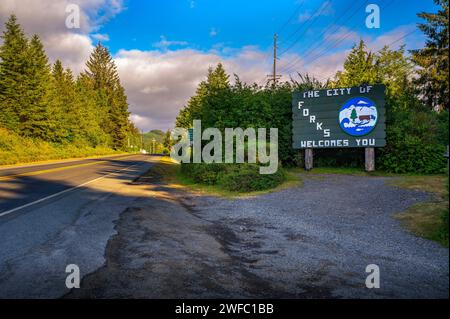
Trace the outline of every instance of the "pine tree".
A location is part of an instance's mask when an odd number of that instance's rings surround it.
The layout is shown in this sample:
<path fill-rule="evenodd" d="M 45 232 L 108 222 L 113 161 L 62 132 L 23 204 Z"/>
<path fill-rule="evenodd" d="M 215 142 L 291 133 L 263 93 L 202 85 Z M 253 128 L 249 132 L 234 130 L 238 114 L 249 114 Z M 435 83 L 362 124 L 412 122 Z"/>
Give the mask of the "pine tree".
<path fill-rule="evenodd" d="M 64 69 L 60 60 L 57 60 L 54 64 L 52 70 L 53 86 L 52 107 L 51 118 L 54 118 L 57 123 L 53 128 L 54 140 L 59 141 L 66 141 L 73 142 L 78 137 L 82 135 L 80 124 L 83 120 L 80 107 L 76 102 L 76 96 L 75 83 L 71 69 Z"/>
<path fill-rule="evenodd" d="M 376 82 L 376 71 L 374 61 L 375 57 L 373 53 L 367 50 L 367 48 L 363 40 L 361 40 L 358 45 L 354 46 L 352 50 L 345 60 L 344 65 L 344 70 L 337 73 L 336 77 L 338 80 L 336 86 L 341 86 L 346 87 L 357 86 L 363 84 L 372 84 Z"/>
<path fill-rule="evenodd" d="M 205 123 L 205 125 L 212 125 L 211 123 L 215 121 L 215 112 L 221 112 L 222 107 L 227 109 L 226 105 L 227 101 L 222 99 L 221 102 L 217 100 L 218 95 L 224 92 L 228 92 L 230 89 L 229 76 L 220 62 L 215 69 L 209 68 L 206 81 L 201 81 L 196 90 L 196 94 L 190 98 L 187 104 L 179 113 L 176 120 L 176 126 L 187 128 L 192 127 L 193 121 L 197 119 Z M 220 105 L 213 106 L 217 101 Z"/>
<path fill-rule="evenodd" d="M 127 141 L 128 118 L 129 114 L 128 109 L 128 105 L 124 89 L 120 83 L 119 77 L 116 66 L 107 48 L 99 43 L 94 50 L 86 64 L 88 69 L 85 74 L 90 80 L 94 89 L 97 93 L 97 110 L 101 116 L 101 128 L 111 137 L 111 146 L 117 149 L 125 149 Z"/>
<path fill-rule="evenodd" d="M 109 135 L 105 133 L 101 126 L 103 121 L 103 117 L 98 110 L 98 92 L 94 91 L 92 80 L 85 74 L 81 74 L 77 79 L 75 86 L 76 97 L 75 98 L 74 106 L 81 114 L 78 118 L 79 129 L 82 136 L 82 139 L 88 142 L 90 146 L 95 147 L 100 146 L 107 146 L 111 145 L 111 139 Z"/>
<path fill-rule="evenodd" d="M 419 29 L 428 37 L 425 48 L 412 51 L 413 55 L 413 60 L 420 68 L 418 72 L 419 77 L 416 82 L 423 100 L 429 108 L 439 110 L 448 109 L 449 99 L 449 79 L 448 75 L 449 65 L 449 7 L 448 0 L 435 0 L 435 3 L 441 7 L 437 13 L 427 13 L 423 12 L 417 15 L 421 18 L 426 20 L 426 23 L 422 23 L 418 25 Z"/>
<path fill-rule="evenodd" d="M 28 42 L 23 31 L 17 21 L 16 17 L 13 14 L 5 24 L 6 29 L 1 37 L 4 43 L 0 46 L 0 125 L 15 131 L 19 131 L 19 110 L 26 107 L 27 74 L 26 72 L 29 64 L 28 57 Z"/>
<path fill-rule="evenodd" d="M 114 93 L 114 97 L 111 104 L 110 117 L 113 124 L 113 127 L 111 131 L 111 135 L 113 143 L 113 146 L 117 149 L 125 149 L 127 146 L 127 140 L 128 118 L 129 116 L 127 99 L 124 88 L 120 85 L 119 81 L 117 87 Z"/>
<path fill-rule="evenodd" d="M 54 140 L 55 136 L 53 128 L 58 125 L 55 118 L 51 117 L 51 97 L 52 91 L 50 66 L 41 41 L 37 35 L 34 35 L 30 42 L 27 55 L 29 62 L 24 74 L 26 89 L 25 95 L 26 105 L 22 105 L 18 111 L 20 120 L 19 127 L 21 134 L 27 136 L 40 138 L 46 140 Z"/>
<path fill-rule="evenodd" d="M 353 109 L 351 113 L 350 118 L 351 118 L 354 123 L 355 121 L 356 120 L 358 116 L 356 110 L 357 109 Z"/>

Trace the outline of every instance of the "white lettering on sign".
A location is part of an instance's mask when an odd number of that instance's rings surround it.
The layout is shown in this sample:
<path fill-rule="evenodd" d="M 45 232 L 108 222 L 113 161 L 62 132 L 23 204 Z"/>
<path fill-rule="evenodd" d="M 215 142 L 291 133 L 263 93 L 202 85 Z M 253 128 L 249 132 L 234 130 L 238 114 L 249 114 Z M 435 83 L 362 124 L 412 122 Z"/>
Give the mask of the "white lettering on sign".
<path fill-rule="evenodd" d="M 325 129 L 324 132 L 324 137 L 326 138 L 330 137 L 331 131 L 330 133 L 330 129 Z"/>
<path fill-rule="evenodd" d="M 304 140 L 299 142 L 302 148 L 313 148 L 334 147 L 348 147 L 349 145 L 349 140 L 320 140 L 316 141 L 316 140 L 311 141 L 313 140 L 304 141 Z"/>
<path fill-rule="evenodd" d="M 316 98 L 321 96 L 319 96 L 319 91 L 307 91 L 303 93 L 303 97 L 306 98 L 314 98 L 312 97 Z"/>
<path fill-rule="evenodd" d="M 323 91 L 324 95 L 329 97 L 332 96 L 336 96 L 351 95 L 352 93 L 352 88 L 338 88 L 334 89 L 328 89 Z M 320 95 L 321 91 L 305 91 L 307 92 L 303 92 L 303 98 L 317 98 L 321 97 Z M 368 86 L 363 86 L 359 87 L 359 93 L 363 94 L 368 93 L 370 92 L 373 87 L 374 86 L 366 85 Z M 299 101 L 298 103 L 298 107 L 300 110 L 303 106 L 304 101 Z"/>
<path fill-rule="evenodd" d="M 365 86 L 359 88 L 360 93 L 369 93 L 371 91 L 372 87 L 373 86 L 366 86 L 364 87 Z"/>
<path fill-rule="evenodd" d="M 305 117 L 309 116 L 309 109 L 303 109 L 303 116 Z"/>
<path fill-rule="evenodd" d="M 299 101 L 298 104 L 298 109 L 301 109 L 304 103 L 304 101 Z"/>
<path fill-rule="evenodd" d="M 316 123 L 316 130 L 322 130 L 322 124 L 323 124 L 321 121 L 320 123 Z"/>
<path fill-rule="evenodd" d="M 315 123 L 316 117 L 315 115 L 311 115 L 310 118 L 309 122 L 310 120 L 310 123 Z"/>
<path fill-rule="evenodd" d="M 375 144 L 375 139 L 355 139 L 355 140 L 357 144 L 357 146 L 375 146 L 376 142 Z"/>

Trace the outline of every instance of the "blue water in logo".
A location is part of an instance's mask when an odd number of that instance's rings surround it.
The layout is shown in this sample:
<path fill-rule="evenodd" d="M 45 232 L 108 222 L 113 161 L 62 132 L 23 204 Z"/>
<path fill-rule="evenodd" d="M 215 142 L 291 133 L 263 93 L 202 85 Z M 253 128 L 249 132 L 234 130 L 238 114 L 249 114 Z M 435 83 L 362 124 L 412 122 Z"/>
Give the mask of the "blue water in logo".
<path fill-rule="evenodd" d="M 339 123 L 342 130 L 346 133 L 353 136 L 362 136 L 367 134 L 371 132 L 375 127 L 377 123 L 378 115 L 377 109 L 374 102 L 367 98 L 363 97 L 356 97 L 347 101 L 341 108 L 339 112 Z"/>

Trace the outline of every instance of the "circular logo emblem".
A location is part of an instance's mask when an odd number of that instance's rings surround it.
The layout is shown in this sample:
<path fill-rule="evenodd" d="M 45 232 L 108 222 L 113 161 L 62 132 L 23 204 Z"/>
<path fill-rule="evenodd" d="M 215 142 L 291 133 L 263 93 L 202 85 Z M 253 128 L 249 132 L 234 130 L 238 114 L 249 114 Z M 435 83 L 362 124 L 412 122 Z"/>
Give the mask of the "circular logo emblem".
<path fill-rule="evenodd" d="M 346 133 L 353 136 L 362 136 L 367 134 L 371 132 L 375 127 L 377 123 L 378 115 L 377 109 L 373 101 L 367 98 L 363 97 L 356 97 L 347 101 L 341 108 L 339 112 L 339 123 L 342 130 Z"/>

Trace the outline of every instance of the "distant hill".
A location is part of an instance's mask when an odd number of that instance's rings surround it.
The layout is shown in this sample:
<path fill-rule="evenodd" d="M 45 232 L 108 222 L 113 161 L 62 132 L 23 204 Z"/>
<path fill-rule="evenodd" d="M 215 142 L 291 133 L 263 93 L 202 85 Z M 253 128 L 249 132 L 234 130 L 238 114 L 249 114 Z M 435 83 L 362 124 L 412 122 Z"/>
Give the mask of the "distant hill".
<path fill-rule="evenodd" d="M 159 130 L 152 130 L 144 134 L 144 143 L 147 144 L 151 143 L 151 142 L 153 138 L 155 139 L 157 143 L 163 143 L 165 133 L 163 131 Z"/>

